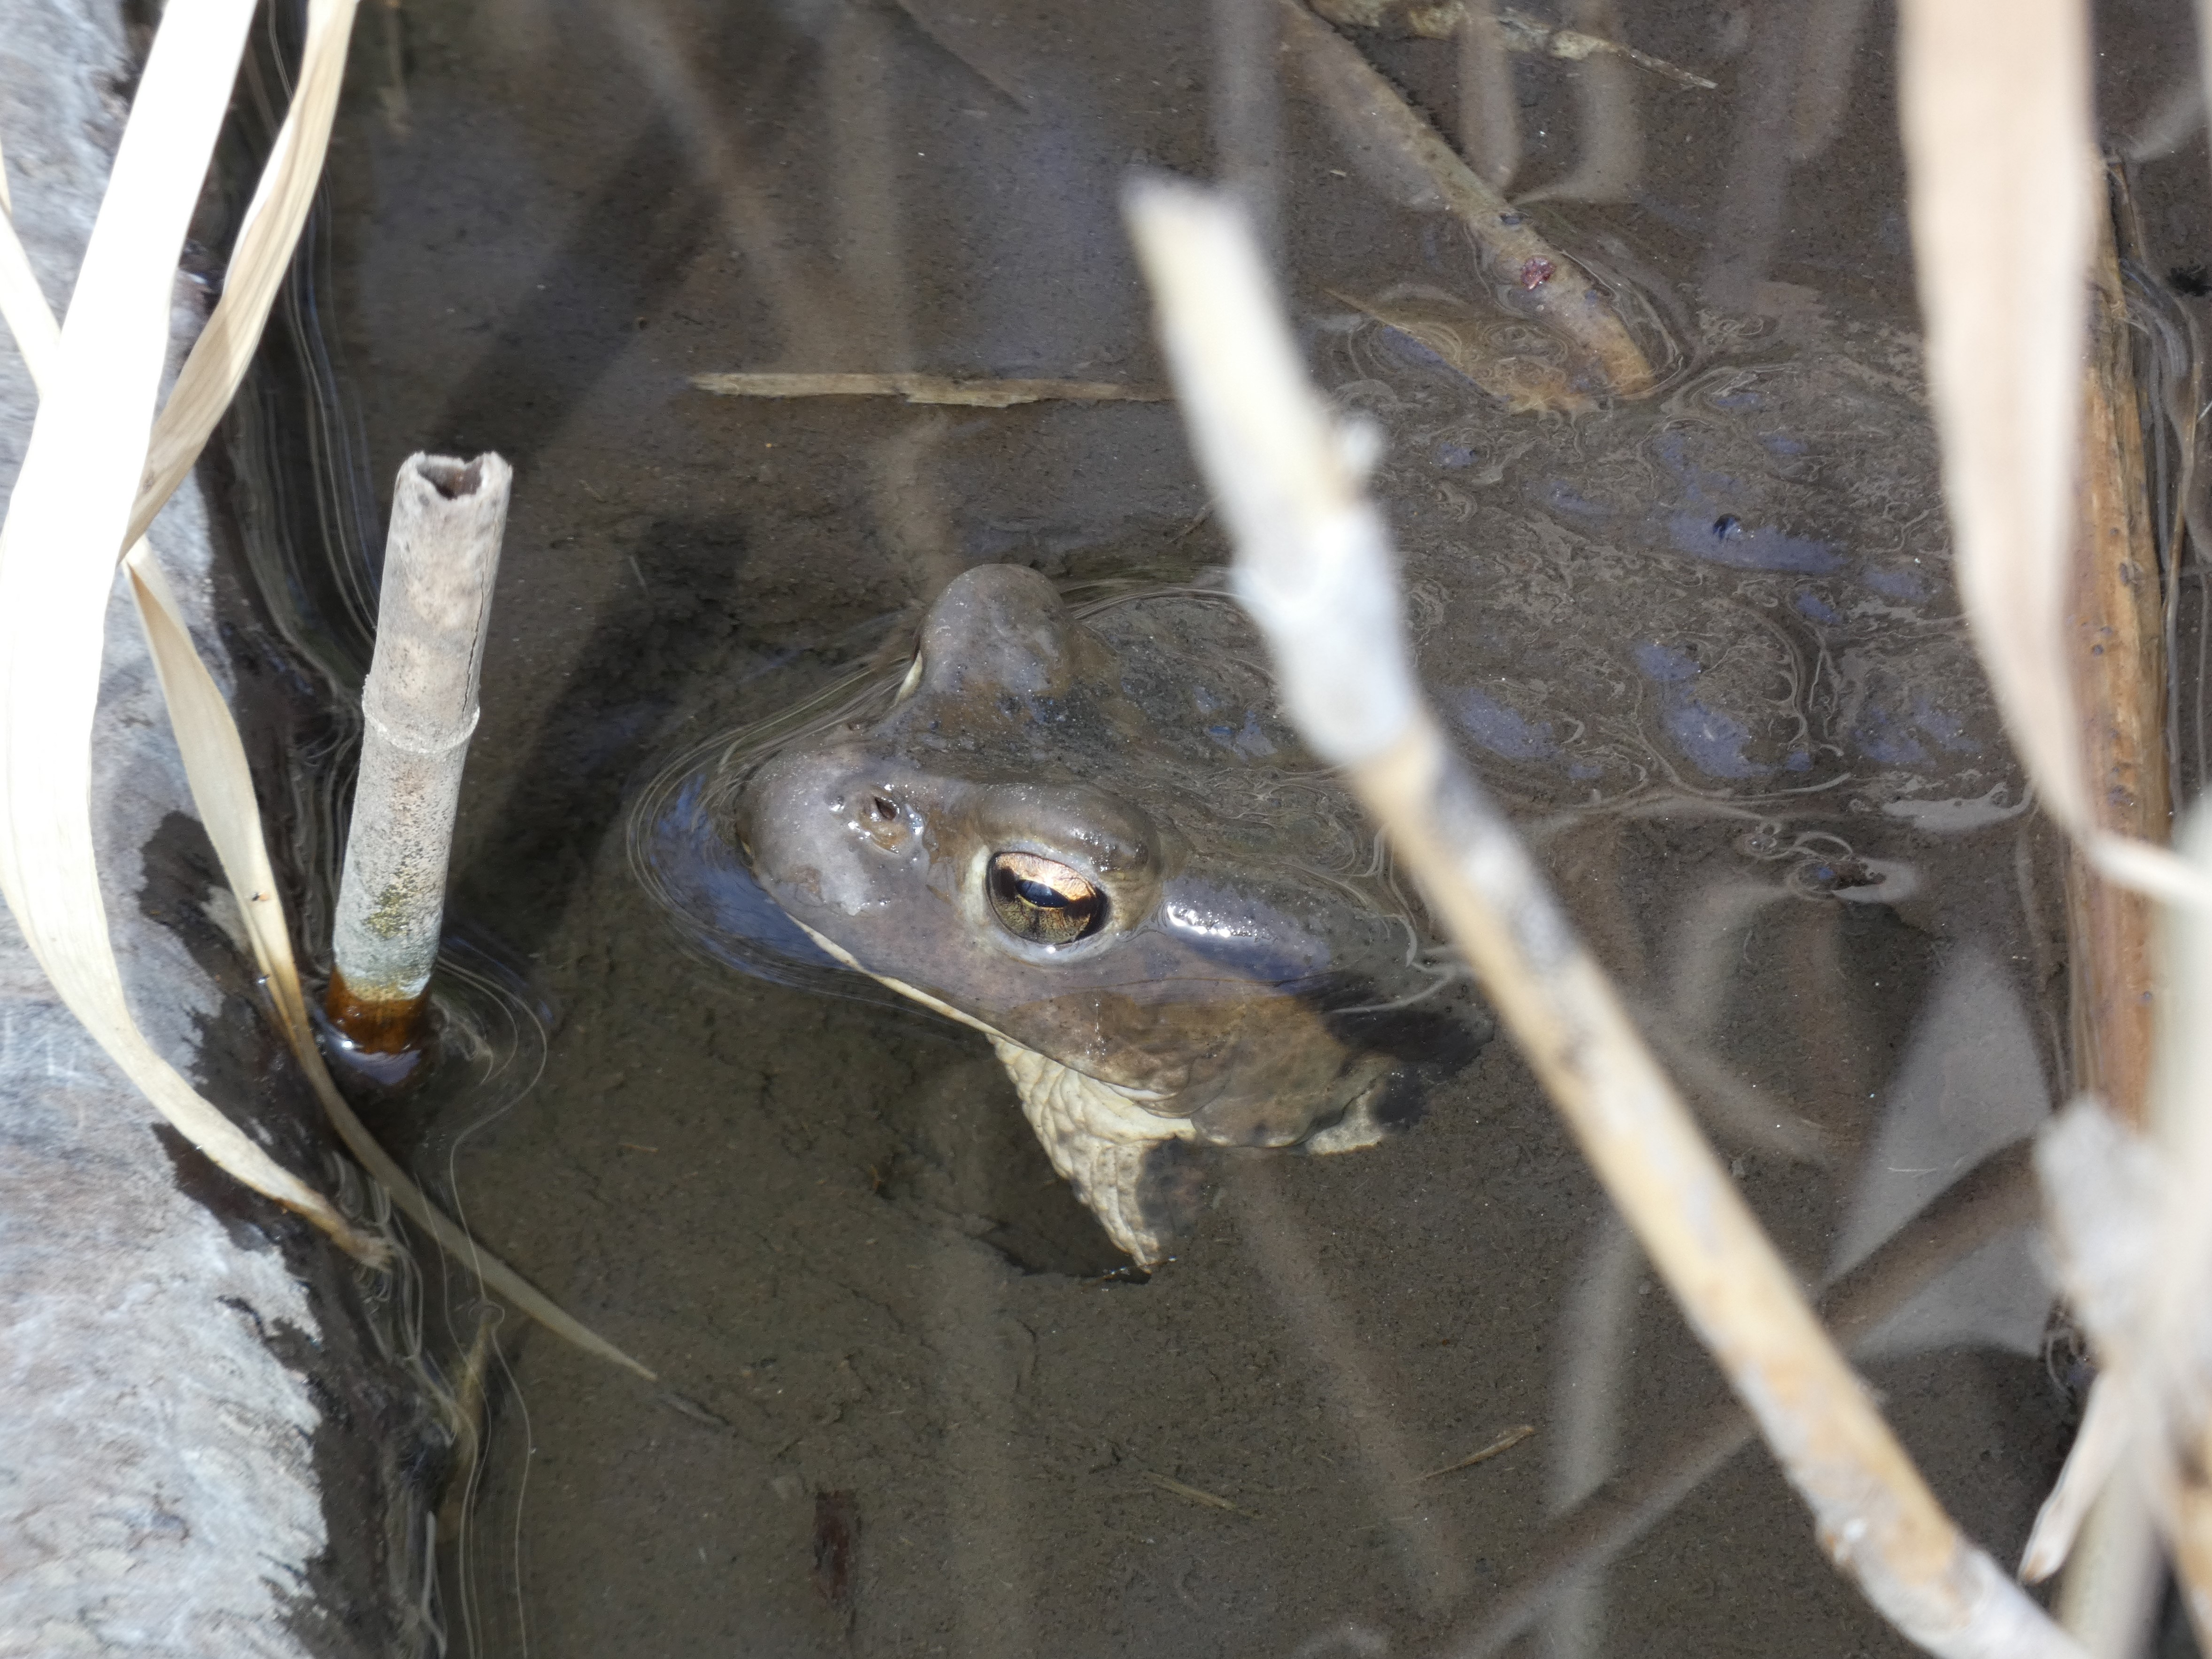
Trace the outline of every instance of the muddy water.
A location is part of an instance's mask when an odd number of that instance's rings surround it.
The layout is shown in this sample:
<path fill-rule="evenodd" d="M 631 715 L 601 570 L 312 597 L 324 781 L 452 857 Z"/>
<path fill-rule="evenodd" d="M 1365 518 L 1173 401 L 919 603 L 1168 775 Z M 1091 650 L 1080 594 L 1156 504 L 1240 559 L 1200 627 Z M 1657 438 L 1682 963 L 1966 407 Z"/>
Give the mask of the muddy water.
<path fill-rule="evenodd" d="M 738 972 L 670 922 L 631 871 L 626 817 L 657 776 L 702 743 L 893 659 L 920 606 L 962 568 L 1012 560 L 1066 582 L 1191 580 L 1226 556 L 1168 404 L 925 410 L 888 400 L 740 401 L 689 386 L 708 370 L 883 370 L 1159 381 L 1114 191 L 1132 163 L 1206 174 L 1220 128 L 1256 156 L 1317 374 L 1393 441 L 1382 479 L 1422 606 L 1424 661 L 1477 762 L 1522 817 L 1581 919 L 1674 1046 L 1745 1189 L 1808 1284 L 1850 1262 L 2064 1086 L 2056 868 L 1958 641 L 1917 368 L 1886 10 L 1596 4 L 1572 20 L 1718 82 L 1686 89 L 1614 60 L 1512 60 L 1522 155 L 1514 181 L 1549 235 L 1638 296 L 1672 367 L 1667 416 L 1514 416 L 1343 300 L 1413 283 L 1475 299 L 1454 232 L 1393 204 L 1299 98 L 1223 118 L 1204 7 L 410 0 L 364 15 L 315 282 L 234 453 L 266 500 L 248 538 L 301 683 L 358 672 L 379 495 L 408 450 L 502 451 L 519 477 L 455 863 L 451 1051 L 438 1077 L 379 1106 L 380 1128 L 494 1248 L 662 1376 L 652 1388 L 508 1322 L 491 1351 L 487 1457 L 441 1513 L 441 1611 L 457 1653 L 1429 1653 L 1473 1631 L 1539 1563 L 1546 1519 L 1609 1474 L 1653 1466 L 1723 1391 L 1506 1042 L 1433 1093 L 1411 1130 L 1356 1156 L 1222 1158 L 1212 1208 L 1177 1258 L 1139 1283 L 1048 1166 L 981 1038 L 878 996 Z M 1853 1654 L 1902 1651 L 1822 1561 L 1802 1511 L 1756 1447 L 1737 1454 L 1604 1571 L 1575 1578 L 1524 1651 Z M 1894 1328 L 1863 1366 L 1942 1500 L 2002 1560 L 2015 1555 L 2075 1410 L 2015 1239 Z M 2154 270 L 2202 289 L 2201 137 L 2140 174 Z M 2103 94 L 2116 132 L 2155 125 L 2169 8 L 2115 12 Z M 329 863 L 346 714 L 331 695 L 295 776 L 294 836 L 307 881 Z M 1356 38 L 1449 129 L 1459 106 L 1453 46 L 1386 29 Z M 425 1340 L 455 1375 L 483 1313 L 462 1279 L 425 1258 Z M 1741 466 L 1662 449 L 1668 429 L 1753 448 Z M 1431 1478 L 1523 1424 L 1535 1431 L 1492 1459 Z M 1705 622 L 1637 638 L 1638 611 Z"/>

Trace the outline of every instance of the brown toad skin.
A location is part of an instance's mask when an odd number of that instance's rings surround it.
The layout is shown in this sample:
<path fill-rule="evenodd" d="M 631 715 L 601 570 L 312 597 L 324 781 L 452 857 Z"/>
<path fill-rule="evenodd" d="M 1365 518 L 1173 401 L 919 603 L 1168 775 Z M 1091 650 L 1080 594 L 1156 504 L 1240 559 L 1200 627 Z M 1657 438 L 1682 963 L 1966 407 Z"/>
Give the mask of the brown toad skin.
<path fill-rule="evenodd" d="M 1245 744 L 1256 760 L 1177 728 L 1176 699 L 1139 675 L 1068 608 L 1046 578 L 1018 566 L 981 566 L 949 585 L 925 619 L 912 687 L 878 720 L 795 745 L 757 769 L 738 795 L 732 828 L 763 886 L 787 912 L 875 975 L 920 992 L 1016 1042 L 1136 1098 L 1152 1114 L 1188 1121 L 1178 1133 L 1217 1144 L 1288 1146 L 1334 1121 L 1406 1057 L 1392 1047 L 1407 1023 L 1372 1011 L 1435 987 L 1435 972 L 1409 963 L 1417 924 L 1388 901 L 1302 868 L 1295 843 L 1276 851 L 1243 814 L 1222 812 L 1212 780 L 1273 769 L 1313 789 L 1326 783 L 1278 725 Z M 1027 851 L 1070 866 L 1106 893 L 1106 921 L 1093 935 L 1057 948 L 1018 939 L 994 919 L 984 887 L 993 854 Z M 1459 1024 L 1458 1047 L 1481 1022 L 1462 1005 L 1436 1020 Z"/>

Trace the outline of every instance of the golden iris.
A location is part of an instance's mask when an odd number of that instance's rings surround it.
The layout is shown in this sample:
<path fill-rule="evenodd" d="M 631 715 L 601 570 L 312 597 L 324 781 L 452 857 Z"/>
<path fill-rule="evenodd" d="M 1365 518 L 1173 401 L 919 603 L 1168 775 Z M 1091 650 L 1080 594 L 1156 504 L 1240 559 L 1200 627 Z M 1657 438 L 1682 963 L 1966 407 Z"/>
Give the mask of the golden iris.
<path fill-rule="evenodd" d="M 988 870 L 988 888 L 993 909 L 1002 926 L 1020 939 L 1052 946 L 1069 945 L 1091 933 L 1103 923 L 1107 908 L 1104 892 L 1093 882 L 1067 865 L 1031 853 L 1011 852 L 994 854 Z"/>

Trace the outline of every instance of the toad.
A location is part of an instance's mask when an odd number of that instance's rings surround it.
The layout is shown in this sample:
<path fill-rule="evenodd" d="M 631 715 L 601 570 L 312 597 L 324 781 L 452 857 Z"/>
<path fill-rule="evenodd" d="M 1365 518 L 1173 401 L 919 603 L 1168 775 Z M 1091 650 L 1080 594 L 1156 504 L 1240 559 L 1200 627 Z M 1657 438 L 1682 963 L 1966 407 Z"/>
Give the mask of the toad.
<path fill-rule="evenodd" d="M 1372 1144 L 1405 1109 L 1422 1072 L 1464 1064 L 1492 1030 L 1340 786 L 1302 750 L 1280 717 L 1249 626 L 1223 596 L 1176 590 L 1071 607 L 1044 576 L 1022 567 L 973 568 L 951 582 L 926 615 L 911 664 L 883 708 L 845 711 L 725 778 L 728 828 L 763 889 L 831 956 L 990 1039 L 1047 1153 L 1116 1243 L 1141 1267 L 1162 1261 L 1196 1201 L 1190 1145 L 1340 1152 Z"/>

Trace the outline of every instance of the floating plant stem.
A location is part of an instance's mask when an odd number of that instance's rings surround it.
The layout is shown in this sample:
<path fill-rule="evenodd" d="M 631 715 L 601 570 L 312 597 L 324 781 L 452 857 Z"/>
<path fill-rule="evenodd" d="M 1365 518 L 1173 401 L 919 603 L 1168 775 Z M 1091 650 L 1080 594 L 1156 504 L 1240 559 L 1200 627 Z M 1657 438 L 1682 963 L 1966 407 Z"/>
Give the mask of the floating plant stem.
<path fill-rule="evenodd" d="M 1119 383 L 1051 380 L 963 379 L 914 373 L 833 373 L 814 374 L 762 372 L 758 373 L 704 373 L 691 377 L 695 388 L 721 395 L 776 399 L 817 397 L 899 397 L 908 404 L 999 409 L 1042 401 L 1105 402 L 1116 401 L 1158 402 L 1168 397 L 1164 390 Z"/>
<path fill-rule="evenodd" d="M 396 482 L 373 659 L 362 700 L 366 729 L 334 925 L 334 960 L 325 1008 L 334 1024 L 356 1047 L 377 1054 L 398 1054 L 414 1045 L 426 988 L 439 946 L 451 842 L 468 744 L 479 717 L 478 682 L 511 482 L 507 463 L 489 453 L 470 462 L 417 453 L 403 464 Z"/>
<path fill-rule="evenodd" d="M 1237 591 L 1269 641 L 1287 713 L 1320 757 L 1340 766 L 1414 874 L 1638 1240 L 1810 1510 L 1824 1548 L 1897 1630 L 1928 1650 L 1945 1656 L 2079 1656 L 2082 1650 L 1954 1526 L 1832 1342 L 1506 821 L 1449 747 L 1414 683 L 1390 538 L 1360 483 L 1371 442 L 1361 428 L 1337 431 L 1299 363 L 1279 303 L 1236 208 L 1189 186 L 1155 181 L 1133 187 L 1127 206 L 1141 262 L 1157 297 L 1161 337 L 1192 442 L 1237 545 Z"/>

